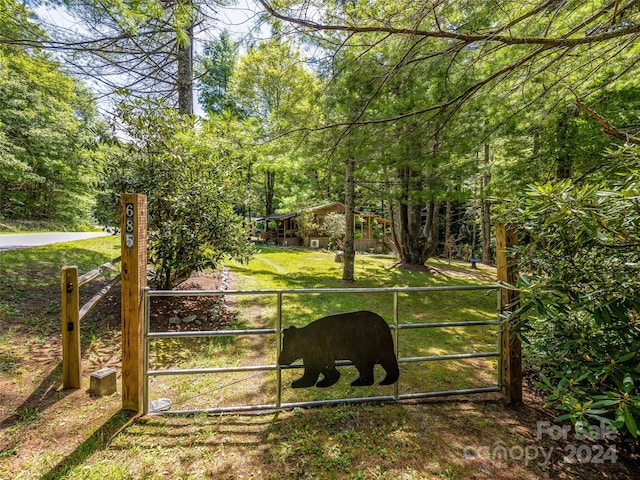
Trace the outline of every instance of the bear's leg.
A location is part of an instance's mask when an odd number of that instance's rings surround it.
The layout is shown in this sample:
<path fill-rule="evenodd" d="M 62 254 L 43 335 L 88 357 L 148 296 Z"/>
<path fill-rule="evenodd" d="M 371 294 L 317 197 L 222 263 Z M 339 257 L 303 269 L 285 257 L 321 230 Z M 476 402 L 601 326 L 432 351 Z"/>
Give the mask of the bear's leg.
<path fill-rule="evenodd" d="M 363 361 L 355 364 L 360 376 L 351 383 L 352 386 L 368 386 L 373 385 L 374 381 L 374 377 L 373 372 L 375 363 L 372 361 Z"/>
<path fill-rule="evenodd" d="M 329 366 L 325 366 L 321 373 L 324 375 L 324 378 L 316 384 L 319 387 L 329 387 L 335 384 L 339 380 L 340 376 L 339 372 L 334 365 Z"/>
<path fill-rule="evenodd" d="M 398 380 L 399 376 L 399 370 L 397 361 L 394 354 L 393 356 L 381 362 L 381 364 L 386 371 L 386 375 L 384 379 L 379 382 L 380 385 L 389 385 L 394 383 Z"/>
<path fill-rule="evenodd" d="M 307 366 L 305 363 L 305 369 L 303 377 L 293 381 L 291 385 L 294 388 L 303 388 L 310 387 L 316 384 L 318 378 L 320 373 L 319 369 L 316 367 L 311 365 Z"/>

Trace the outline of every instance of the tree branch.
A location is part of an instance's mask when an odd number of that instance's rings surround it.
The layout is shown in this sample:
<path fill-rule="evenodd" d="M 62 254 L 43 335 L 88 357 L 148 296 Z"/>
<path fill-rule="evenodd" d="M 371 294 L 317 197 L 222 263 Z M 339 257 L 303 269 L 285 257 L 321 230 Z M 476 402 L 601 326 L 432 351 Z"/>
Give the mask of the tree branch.
<path fill-rule="evenodd" d="M 258 0 L 269 14 L 281 20 L 314 30 L 335 31 L 354 33 L 381 33 L 396 34 L 463 41 L 468 44 L 480 42 L 494 42 L 509 45 L 537 45 L 549 48 L 567 48 L 581 45 L 597 43 L 624 36 L 640 33 L 640 24 L 631 24 L 596 34 L 570 38 L 565 35 L 557 38 L 549 37 L 516 37 L 501 35 L 491 32 L 480 34 L 461 33 L 439 29 L 435 31 L 412 28 L 398 28 L 380 25 L 376 26 L 362 26 L 325 24 L 305 19 L 289 16 L 278 12 L 265 0 Z"/>
<path fill-rule="evenodd" d="M 640 145 L 640 138 L 634 136 L 628 133 L 622 131 L 610 124 L 609 121 L 587 106 L 579 99 L 577 99 L 576 103 L 580 110 L 582 111 L 602 125 L 602 131 L 610 136 L 624 140 L 629 143 Z"/>

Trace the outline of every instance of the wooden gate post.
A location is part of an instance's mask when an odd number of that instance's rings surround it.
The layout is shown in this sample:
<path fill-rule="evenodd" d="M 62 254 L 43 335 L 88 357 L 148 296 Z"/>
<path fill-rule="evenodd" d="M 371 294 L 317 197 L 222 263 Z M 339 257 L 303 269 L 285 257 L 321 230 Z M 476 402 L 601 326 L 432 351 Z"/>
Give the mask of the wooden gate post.
<path fill-rule="evenodd" d="M 122 194 L 121 199 L 121 280 L 122 301 L 121 310 L 122 334 L 122 409 L 143 412 L 143 362 L 144 290 L 146 286 L 147 262 L 147 200 L 145 195 L 137 194 Z"/>
<path fill-rule="evenodd" d="M 81 354 L 79 324 L 79 301 L 78 270 L 76 266 L 64 266 L 61 271 L 61 306 L 62 312 L 61 316 L 62 324 L 62 377 L 63 389 L 77 389 L 81 387 Z"/>
<path fill-rule="evenodd" d="M 501 332 L 501 388 L 503 400 L 508 403 L 515 404 L 522 402 L 522 373 L 521 342 L 520 333 L 512 328 L 513 314 L 519 305 L 519 292 L 512 288 L 501 288 L 501 313 L 504 317 Z M 497 224 L 496 229 L 496 260 L 498 281 L 514 287 L 516 280 L 516 271 L 513 258 L 509 251 L 510 248 L 516 246 L 518 242 L 517 234 L 514 230 L 503 224 Z"/>

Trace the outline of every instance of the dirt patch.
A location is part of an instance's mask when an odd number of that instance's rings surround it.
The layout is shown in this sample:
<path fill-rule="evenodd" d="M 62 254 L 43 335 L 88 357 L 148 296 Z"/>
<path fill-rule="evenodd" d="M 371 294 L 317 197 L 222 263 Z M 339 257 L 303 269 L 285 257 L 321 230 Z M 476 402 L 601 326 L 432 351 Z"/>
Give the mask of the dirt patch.
<path fill-rule="evenodd" d="M 224 308 L 225 300 L 223 295 L 199 296 L 184 296 L 155 297 L 151 298 L 150 331 L 172 331 L 213 330 L 226 327 L 233 317 Z M 92 313 L 91 317 L 99 318 L 101 322 L 119 326 L 120 321 L 121 295 L 120 286 L 116 285 L 109 293 L 96 307 Z M 177 285 L 173 290 L 204 291 L 213 291 L 220 290 L 222 286 L 221 272 L 210 274 L 197 274 Z M 228 288 L 228 283 L 225 283 L 224 288 Z"/>
<path fill-rule="evenodd" d="M 180 331 L 215 330 L 227 328 L 236 316 L 226 308 L 224 295 L 191 296 L 182 295 L 173 297 L 155 297 L 151 298 L 150 331 L 167 331 L 171 332 Z M 229 284 L 229 278 L 227 269 L 210 274 L 197 274 L 176 286 L 173 290 L 206 291 L 214 291 L 227 289 Z"/>
<path fill-rule="evenodd" d="M 432 271 L 435 273 L 444 275 L 455 278 L 466 279 L 473 279 L 483 281 L 495 281 L 496 277 L 495 273 L 491 272 L 486 272 L 479 270 L 479 268 L 477 272 L 472 272 L 468 270 L 461 271 L 453 268 L 449 268 L 441 266 L 436 267 L 432 267 Z"/>
<path fill-rule="evenodd" d="M 476 268 L 468 268 L 469 263 L 464 263 L 460 261 L 454 261 L 450 262 L 443 259 L 432 259 L 431 269 L 433 273 L 441 274 L 449 277 L 463 279 L 471 279 L 481 281 L 495 282 L 497 273 L 496 268 L 489 265 L 477 264 Z"/>

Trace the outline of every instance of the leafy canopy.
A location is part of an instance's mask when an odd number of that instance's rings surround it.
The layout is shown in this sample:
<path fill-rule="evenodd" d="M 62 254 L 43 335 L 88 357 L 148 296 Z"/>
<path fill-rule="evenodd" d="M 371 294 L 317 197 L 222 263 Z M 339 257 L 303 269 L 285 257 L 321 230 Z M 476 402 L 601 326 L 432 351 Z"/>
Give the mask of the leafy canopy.
<path fill-rule="evenodd" d="M 100 127 L 95 118 L 96 112 L 94 100 L 86 88 L 64 71 L 61 66 L 41 50 L 0 42 L 0 218 L 68 220 L 84 219 L 89 217 L 87 192 L 94 179 L 95 161 L 91 153 L 95 146 L 95 133 Z M 25 7 L 11 0 L 1 0 L 3 14 L 0 18 L 0 39 L 29 35 L 45 35 L 31 20 L 31 14 Z"/>

